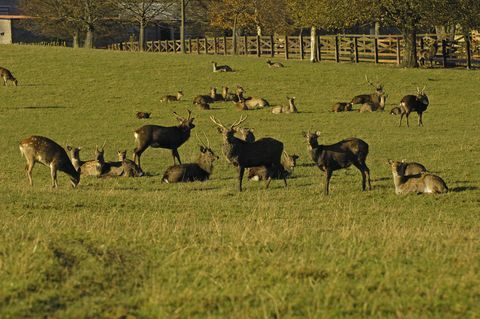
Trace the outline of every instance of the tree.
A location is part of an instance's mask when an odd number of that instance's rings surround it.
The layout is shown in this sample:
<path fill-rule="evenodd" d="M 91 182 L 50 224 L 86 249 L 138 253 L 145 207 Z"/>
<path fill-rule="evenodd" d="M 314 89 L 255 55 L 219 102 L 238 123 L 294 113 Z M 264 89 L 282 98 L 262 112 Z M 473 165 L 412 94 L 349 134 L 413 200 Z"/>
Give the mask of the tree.
<path fill-rule="evenodd" d="M 145 29 L 149 23 L 150 23 L 160 15 L 166 13 L 170 7 L 174 4 L 174 0 L 110 0 L 111 3 L 121 10 L 122 16 L 139 24 L 139 45 L 140 51 L 143 51 L 145 46 Z"/>

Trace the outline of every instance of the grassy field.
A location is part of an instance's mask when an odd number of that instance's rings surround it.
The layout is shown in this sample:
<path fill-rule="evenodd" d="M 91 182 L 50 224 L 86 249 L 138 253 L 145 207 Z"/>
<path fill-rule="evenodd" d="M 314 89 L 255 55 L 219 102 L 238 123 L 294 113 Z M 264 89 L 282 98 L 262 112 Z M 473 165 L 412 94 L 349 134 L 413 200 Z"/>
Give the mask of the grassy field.
<path fill-rule="evenodd" d="M 57 318 L 257 318 L 320 317 L 477 318 L 480 313 L 480 173 L 479 164 L 480 72 L 461 70 L 410 70 L 384 66 L 286 61 L 286 69 L 267 69 L 264 59 L 214 57 L 220 63 L 229 63 L 237 72 L 229 74 L 212 74 L 210 62 L 213 57 L 130 53 L 16 46 L 1 46 L 2 66 L 9 68 L 19 80 L 19 87 L 0 87 L 0 310 L 0 318 L 52 317 Z M 197 133 L 205 132 L 220 158 L 210 181 L 203 183 L 161 184 L 162 173 L 173 162 L 168 150 L 148 149 L 142 157 L 142 165 L 150 176 L 133 179 L 82 179 L 78 188 L 73 191 L 64 173 L 59 176 L 60 188 L 51 191 L 49 169 L 38 164 L 34 169 L 34 188 L 28 186 L 18 141 L 33 134 L 48 136 L 61 144 L 81 145 L 84 159 L 92 158 L 95 146 L 107 141 L 106 158 L 113 161 L 119 148 L 134 150 L 133 130 L 145 124 L 175 125 L 174 111 L 185 114 L 188 107 L 193 109 Z M 244 193 L 237 193 L 236 171 L 220 154 L 221 137 L 208 116 L 213 115 L 225 123 L 230 123 L 247 113 L 246 126 L 255 128 L 257 138 L 270 135 L 284 142 L 287 151 L 302 156 L 287 189 L 277 180 L 265 191 L 263 183 L 244 181 Z M 361 192 L 361 175 L 355 168 L 335 172 L 331 184 L 331 196 L 323 196 L 323 174 L 311 164 L 302 130 L 321 130 L 320 143 L 330 144 L 355 135 L 371 145 L 367 162 L 371 170 L 373 191 Z M 382 80 L 389 95 L 388 109 L 405 95 L 415 93 L 416 87 L 426 85 L 430 103 L 422 128 L 416 127 L 416 114 L 411 115 L 411 128 L 397 127 L 399 118 L 383 113 L 360 114 L 355 112 L 334 114 L 329 111 L 332 104 L 371 90 L 364 81 L 364 75 Z M 194 95 L 208 93 L 210 86 L 243 85 L 248 95 L 263 96 L 273 104 L 286 102 L 285 95 L 295 95 L 300 114 L 272 115 L 268 109 L 241 113 L 228 103 L 215 103 L 212 111 L 201 111 L 190 105 Z M 443 196 L 396 196 L 387 159 L 419 161 L 445 180 L 451 191 Z M 194 136 L 178 150 L 185 163 L 195 159 L 199 150 Z M 176 104 L 160 105 L 160 96 L 183 88 L 186 100 Z M 136 120 L 134 111 L 153 111 L 152 120 Z"/>

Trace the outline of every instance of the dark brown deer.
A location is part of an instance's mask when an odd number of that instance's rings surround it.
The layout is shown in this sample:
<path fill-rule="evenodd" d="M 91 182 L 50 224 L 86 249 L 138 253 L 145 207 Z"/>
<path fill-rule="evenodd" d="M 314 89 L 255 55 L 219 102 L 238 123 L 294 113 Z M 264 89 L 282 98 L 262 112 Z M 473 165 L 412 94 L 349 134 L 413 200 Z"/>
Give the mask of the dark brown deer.
<path fill-rule="evenodd" d="M 0 68 L 0 76 L 3 80 L 4 82 L 4 86 L 7 86 L 7 81 L 12 81 L 16 87 L 18 85 L 18 81 L 8 69 L 1 67 Z"/>
<path fill-rule="evenodd" d="M 391 115 L 398 115 L 402 113 L 400 112 L 402 112 L 400 107 L 393 107 L 390 112 Z"/>
<path fill-rule="evenodd" d="M 332 106 L 332 112 L 338 112 L 351 111 L 352 109 L 352 103 L 342 102 L 338 102 Z"/>
<path fill-rule="evenodd" d="M 136 115 L 137 118 L 140 119 L 149 119 L 151 115 L 151 113 L 149 112 L 137 112 Z"/>
<path fill-rule="evenodd" d="M 207 140 L 208 145 L 200 141 L 200 154 L 196 163 L 192 163 L 176 165 L 169 167 L 165 172 L 163 176 L 162 181 L 166 183 L 185 182 L 201 181 L 205 181 L 209 179 L 213 171 L 213 162 L 219 159 L 219 157 L 215 155 L 211 148 L 208 139 Z"/>
<path fill-rule="evenodd" d="M 216 89 L 212 88 L 210 90 L 210 95 L 199 95 L 194 98 L 193 103 L 195 105 L 207 105 L 215 102 L 216 94 Z"/>
<path fill-rule="evenodd" d="M 213 71 L 214 73 L 223 72 L 233 72 L 233 70 L 230 66 L 226 65 L 217 65 L 217 63 L 212 61 Z"/>
<path fill-rule="evenodd" d="M 177 91 L 177 94 L 175 95 L 166 95 L 160 99 L 161 104 L 162 103 L 167 102 L 176 102 L 181 100 L 184 95 L 183 91 Z"/>
<path fill-rule="evenodd" d="M 235 129 L 235 132 L 239 134 L 239 138 L 247 142 L 251 143 L 255 141 L 254 129 L 252 128 L 241 127 L 237 127 L 233 129 Z M 220 127 L 219 130 L 220 132 Z"/>
<path fill-rule="evenodd" d="M 419 59 L 418 61 L 420 66 L 425 66 L 427 60 L 428 61 L 429 61 L 431 69 L 433 66 L 433 61 L 438 51 L 438 40 L 435 40 L 432 44 L 428 49 L 424 49 L 419 52 Z"/>
<path fill-rule="evenodd" d="M 270 69 L 271 68 L 282 68 L 285 66 L 282 63 L 278 62 L 272 62 L 271 60 L 267 60 L 266 62 Z"/>
<path fill-rule="evenodd" d="M 380 101 L 380 96 L 384 94 L 384 88 L 382 84 L 380 83 L 376 85 L 375 85 L 370 81 L 366 75 L 365 74 L 365 79 L 368 84 L 374 88 L 375 88 L 375 92 L 371 94 L 366 94 L 358 95 L 353 98 L 350 103 L 355 104 L 362 104 L 370 102 L 377 103 L 381 102 Z"/>
<path fill-rule="evenodd" d="M 134 161 L 141 170 L 140 156 L 148 147 L 159 148 L 164 148 L 172 150 L 174 165 L 176 158 L 181 165 L 181 163 L 178 148 L 189 139 L 191 130 L 196 126 L 193 124 L 194 118 L 191 118 L 191 112 L 189 109 L 187 118 L 180 117 L 176 112 L 172 112 L 180 123 L 176 126 L 167 127 L 155 125 L 146 125 L 138 129 L 134 133 L 136 147 L 134 150 Z"/>
<path fill-rule="evenodd" d="M 320 170 L 325 173 L 325 185 L 324 192 L 327 196 L 329 192 L 329 184 L 334 170 L 337 170 L 347 168 L 353 164 L 353 165 L 359 169 L 362 175 L 362 190 L 365 191 L 367 179 L 369 189 L 371 189 L 370 175 L 370 171 L 366 164 L 366 160 L 369 150 L 368 144 L 362 140 L 357 138 L 348 138 L 331 145 L 324 145 L 318 144 L 318 139 L 320 132 L 311 133 L 311 132 L 304 133 L 304 137 L 306 137 L 308 142 L 308 149 L 312 159 Z"/>
<path fill-rule="evenodd" d="M 296 162 L 299 156 L 295 154 L 289 155 L 284 150 L 282 158 L 282 168 L 279 170 L 272 171 L 272 167 L 268 168 L 264 166 L 250 168 L 248 171 L 248 179 L 250 180 L 257 181 L 266 180 L 269 176 L 273 179 L 281 179 L 284 177 L 288 177 L 292 174 L 294 169 L 296 165 Z"/>
<path fill-rule="evenodd" d="M 19 145 L 20 150 L 27 162 L 26 169 L 29 182 L 33 187 L 32 172 L 34 165 L 38 162 L 50 167 L 52 183 L 52 187 L 54 188 L 58 187 L 57 175 L 57 171 L 61 171 L 67 174 L 70 178 L 73 187 L 76 187 L 80 181 L 80 174 L 74 167 L 65 150 L 59 144 L 48 138 L 41 136 L 31 136 L 21 141 Z"/>
<path fill-rule="evenodd" d="M 421 90 L 417 86 L 417 95 L 407 95 L 403 97 L 400 103 L 399 107 L 401 108 L 400 121 L 399 126 L 401 126 L 402 122 L 404 116 L 406 116 L 407 127 L 409 127 L 409 116 L 411 112 L 416 112 L 418 115 L 418 126 L 423 126 L 423 119 L 422 121 L 423 114 L 426 110 L 429 104 L 429 100 L 427 96 L 424 91 L 425 87 Z"/>
<path fill-rule="evenodd" d="M 283 150 L 283 143 L 273 138 L 263 138 L 251 143 L 242 140 L 234 136 L 235 132 L 235 128 L 247 119 L 247 116 L 241 118 L 228 127 L 224 126 L 219 120 L 212 116 L 209 118 L 219 127 L 223 137 L 223 152 L 229 162 L 239 168 L 239 190 L 242 191 L 242 182 L 244 173 L 246 168 L 261 166 L 265 166 L 277 170 L 281 168 L 281 158 Z M 268 177 L 266 187 L 268 188 L 272 177 Z M 285 185 L 287 185 L 286 177 L 283 177 Z"/>

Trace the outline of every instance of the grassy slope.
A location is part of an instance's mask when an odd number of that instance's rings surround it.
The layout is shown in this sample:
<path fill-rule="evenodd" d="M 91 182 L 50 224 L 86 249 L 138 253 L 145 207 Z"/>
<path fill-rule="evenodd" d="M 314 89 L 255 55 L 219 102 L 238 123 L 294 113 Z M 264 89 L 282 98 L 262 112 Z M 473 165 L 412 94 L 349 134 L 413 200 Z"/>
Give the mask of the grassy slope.
<path fill-rule="evenodd" d="M 1 46 L 2 65 L 10 68 L 19 79 L 19 88 L 0 88 L 0 212 L 0 318 L 47 315 L 53 317 L 118 317 L 127 314 L 140 317 L 330 317 L 341 316 L 474 317 L 480 310 L 479 173 L 478 164 L 480 153 L 478 120 L 480 113 L 478 94 L 479 73 L 460 70 L 409 70 L 366 64 L 359 65 L 287 61 L 285 70 L 268 70 L 262 58 L 215 58 L 236 68 L 234 74 L 211 74 L 209 57 L 86 51 L 37 47 Z M 17 142 L 33 133 L 49 136 L 60 143 L 84 146 L 83 157 L 90 157 L 96 145 L 107 141 L 107 158 L 113 159 L 117 148 L 134 149 L 132 131 L 145 123 L 175 125 L 171 111 L 185 112 L 193 96 L 223 85 L 243 85 L 249 94 L 265 97 L 273 104 L 285 102 L 285 95 L 296 95 L 301 114 L 274 117 L 266 110 L 250 112 L 246 125 L 255 128 L 257 137 L 272 136 L 284 141 L 287 150 L 301 155 L 300 165 L 286 190 L 280 182 L 273 182 L 268 192 L 261 183 L 245 182 L 246 190 L 240 194 L 236 191 L 235 169 L 222 158 L 217 164 L 211 182 L 168 186 L 160 183 L 162 173 L 171 162 L 169 151 L 148 149 L 142 158 L 143 167 L 153 176 L 139 179 L 83 179 L 78 190 L 71 190 L 64 174 L 60 175 L 60 189 L 51 192 L 48 169 L 38 165 L 34 171 L 34 189 L 28 187 Z M 353 168 L 333 174 L 330 197 L 322 196 L 323 178 L 318 169 L 310 166 L 302 130 L 320 130 L 322 143 L 331 143 L 354 135 L 370 143 L 368 164 L 372 172 L 374 191 L 361 193 L 359 172 Z M 330 104 L 370 90 L 363 81 L 364 74 L 382 79 L 389 94 L 389 105 L 426 83 L 431 105 L 424 117 L 425 128 L 416 128 L 416 114 L 411 116 L 412 128 L 397 128 L 398 118 L 385 114 L 329 113 Z M 417 160 L 444 178 L 452 192 L 444 196 L 395 196 L 386 158 Z M 241 115 L 228 104 L 214 104 L 215 110 L 204 112 L 194 109 L 198 132 L 206 132 L 219 155 L 221 139 L 208 117 L 212 114 L 228 124 Z M 159 105 L 160 96 L 183 88 L 187 100 L 175 105 Z M 194 137 L 179 150 L 183 160 L 193 160 L 198 152 Z M 153 111 L 153 119 L 143 122 L 133 117 L 136 110 Z"/>

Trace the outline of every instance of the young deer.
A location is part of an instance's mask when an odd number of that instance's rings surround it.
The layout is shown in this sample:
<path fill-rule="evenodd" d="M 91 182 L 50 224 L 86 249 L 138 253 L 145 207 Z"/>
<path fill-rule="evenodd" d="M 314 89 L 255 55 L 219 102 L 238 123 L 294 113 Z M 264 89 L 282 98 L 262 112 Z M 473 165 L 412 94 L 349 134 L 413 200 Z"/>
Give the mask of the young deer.
<path fill-rule="evenodd" d="M 350 103 L 355 104 L 362 104 L 370 102 L 377 103 L 381 102 L 380 101 L 380 96 L 382 96 L 385 92 L 384 93 L 384 88 L 382 84 L 375 85 L 370 81 L 366 75 L 365 74 L 365 79 L 368 84 L 374 88 L 375 88 L 375 92 L 371 94 L 366 94 L 358 95 L 353 98 Z"/>
<path fill-rule="evenodd" d="M 229 88 L 225 86 L 223 86 L 222 89 L 222 96 L 224 101 L 232 101 L 237 102 L 239 101 L 239 97 L 238 94 L 236 94 L 229 92 Z"/>
<path fill-rule="evenodd" d="M 417 194 L 426 193 L 433 194 L 446 193 L 448 192 L 448 188 L 445 182 L 439 176 L 431 174 L 427 172 L 422 172 L 419 174 L 407 176 L 405 172 L 405 163 L 389 160 L 388 162 L 392 171 L 395 188 L 395 192 L 397 195 L 401 195 L 413 193 Z"/>
<path fill-rule="evenodd" d="M 176 159 L 181 164 L 178 148 L 189 139 L 191 130 L 196 126 L 193 124 L 194 118 L 191 118 L 191 111 L 187 109 L 188 113 L 188 118 L 180 117 L 176 112 L 172 112 L 180 123 L 176 126 L 167 127 L 155 125 L 146 125 L 138 129 L 134 133 L 136 147 L 134 150 L 134 161 L 141 170 L 140 158 L 143 152 L 149 147 L 171 149 L 174 163 Z"/>
<path fill-rule="evenodd" d="M 423 114 L 426 110 L 429 104 L 429 100 L 426 94 L 424 93 L 425 87 L 421 90 L 417 86 L 417 95 L 407 95 L 403 97 L 400 103 L 401 113 L 399 126 L 401 126 L 402 122 L 404 116 L 406 116 L 407 127 L 409 127 L 409 116 L 411 112 L 416 112 L 418 115 L 418 126 L 423 126 L 423 122 L 422 120 Z"/>
<path fill-rule="evenodd" d="M 352 103 L 342 102 L 338 102 L 332 106 L 332 112 L 337 112 L 352 111 L 352 107 L 353 105 Z"/>
<path fill-rule="evenodd" d="M 261 166 L 271 167 L 274 171 L 280 169 L 281 165 L 281 158 L 283 150 L 283 143 L 272 138 L 263 138 L 251 143 L 242 140 L 234 136 L 235 132 L 235 128 L 247 119 L 247 116 L 241 118 L 228 127 L 225 126 L 219 121 L 215 117 L 211 116 L 210 119 L 219 127 L 223 137 L 223 153 L 226 157 L 228 161 L 238 168 L 239 176 L 238 175 L 239 185 L 239 191 L 242 191 L 242 182 L 244 173 L 246 168 Z M 269 176 L 266 186 L 268 189 L 271 179 Z M 287 186 L 286 178 L 284 177 L 285 186 Z"/>
<path fill-rule="evenodd" d="M 75 169 L 81 173 L 81 175 L 88 176 L 92 176 L 99 177 L 105 173 L 106 168 L 106 164 L 104 158 L 104 146 L 99 150 L 97 145 L 95 152 L 95 160 L 81 161 L 80 156 L 81 147 L 75 148 L 67 145 L 67 149 L 71 155 L 71 162 Z"/>
<path fill-rule="evenodd" d="M 137 112 L 136 115 L 137 118 L 140 119 L 146 119 L 150 118 L 151 114 L 150 112 Z"/>
<path fill-rule="evenodd" d="M 320 145 L 317 140 L 320 134 L 318 131 L 314 133 L 304 132 L 304 137 L 306 137 L 308 142 L 308 149 L 312 159 L 316 164 L 319 169 L 325 173 L 325 185 L 324 192 L 327 196 L 329 192 L 329 184 L 334 170 L 337 170 L 347 168 L 353 164 L 353 165 L 359 169 L 362 175 L 362 190 L 365 191 L 366 187 L 366 182 L 368 179 L 368 186 L 371 190 L 370 171 L 366 164 L 366 160 L 369 150 L 368 144 L 362 140 L 357 138 L 349 138 L 331 145 Z"/>
<path fill-rule="evenodd" d="M 167 95 L 161 98 L 160 101 L 161 102 L 173 102 L 180 101 L 184 95 L 183 92 L 184 91 L 177 91 L 177 94 L 175 95 Z"/>
<path fill-rule="evenodd" d="M 75 169 L 66 152 L 59 144 L 48 138 L 41 136 L 31 136 L 21 141 L 19 145 L 20 150 L 27 162 L 26 169 L 29 182 L 33 187 L 32 172 L 34 165 L 38 162 L 50 167 L 52 183 L 52 187 L 54 188 L 58 187 L 57 175 L 57 171 L 61 171 L 67 174 L 70 178 L 73 187 L 76 187 L 80 181 L 80 173 Z"/>
<path fill-rule="evenodd" d="M 121 176 L 130 177 L 139 177 L 144 176 L 144 172 L 135 164 L 135 162 L 126 158 L 127 154 L 127 150 L 120 151 L 120 149 L 117 153 L 118 159 L 121 164 L 122 172 Z"/>
<path fill-rule="evenodd" d="M 267 107 L 270 105 L 269 102 L 262 98 L 250 97 L 246 99 L 241 99 L 240 101 L 236 103 L 236 105 L 238 109 L 247 110 L 252 110 Z"/>
<path fill-rule="evenodd" d="M 287 96 L 287 100 L 288 100 L 289 104 L 288 106 L 282 105 L 284 106 L 279 106 L 272 108 L 272 112 L 273 114 L 288 113 L 298 113 L 298 111 L 295 105 L 295 97 L 293 97 L 291 98 Z"/>
<path fill-rule="evenodd" d="M 363 112 L 374 112 L 378 110 L 383 111 L 385 107 L 386 101 L 386 100 L 388 96 L 384 94 L 383 93 L 380 97 L 380 99 L 379 103 L 373 102 L 368 102 L 363 104 L 358 111 L 362 113 Z"/>
<path fill-rule="evenodd" d="M 217 63 L 212 61 L 213 71 L 214 73 L 219 72 L 233 72 L 233 70 L 230 66 L 226 65 L 222 65 L 218 66 Z"/>
<path fill-rule="evenodd" d="M 401 163 L 401 164 L 403 168 L 403 172 L 405 176 L 410 176 L 417 175 L 422 173 L 427 172 L 427 170 L 425 166 L 417 162 L 407 162 L 404 160 L 400 162 L 391 160 L 388 160 L 389 164 L 391 162 L 396 162 Z"/>
<path fill-rule="evenodd" d="M 176 165 L 169 167 L 165 172 L 161 180 L 166 183 L 184 182 L 203 181 L 208 180 L 213 171 L 213 162 L 219 159 L 219 157 L 215 155 L 211 148 L 207 138 L 207 145 L 199 140 L 202 145 L 200 145 L 200 154 L 196 163 L 192 163 Z"/>
<path fill-rule="evenodd" d="M 12 81 L 16 87 L 18 85 L 18 81 L 17 80 L 8 69 L 1 67 L 0 68 L 0 77 L 3 78 L 4 84 L 4 86 L 7 86 L 7 81 Z"/>
<path fill-rule="evenodd" d="M 393 107 L 390 112 L 391 115 L 398 115 L 402 113 L 400 112 L 402 112 L 400 107 Z"/>
<path fill-rule="evenodd" d="M 215 88 L 211 88 L 210 90 L 210 94 L 208 95 L 199 95 L 194 98 L 193 103 L 195 105 L 207 105 L 215 102 L 216 94 L 216 90 Z"/>
<path fill-rule="evenodd" d="M 284 150 L 281 163 L 282 167 L 278 170 L 274 170 L 270 167 L 263 166 L 250 168 L 248 171 L 248 179 L 251 180 L 256 181 L 267 180 L 269 176 L 273 179 L 280 179 L 284 177 L 288 177 L 292 174 L 294 169 L 296 165 L 296 162 L 299 156 L 295 154 L 289 155 Z"/>
<path fill-rule="evenodd" d="M 272 62 L 271 60 L 267 60 L 266 62 L 270 69 L 271 68 L 282 68 L 285 66 L 282 63 L 278 62 Z"/>
<path fill-rule="evenodd" d="M 438 51 L 438 40 L 435 40 L 432 44 L 428 49 L 424 49 L 419 52 L 419 60 L 418 62 L 421 67 L 425 66 L 427 60 L 430 62 L 430 66 L 432 69 L 433 65 L 433 61 Z"/>

